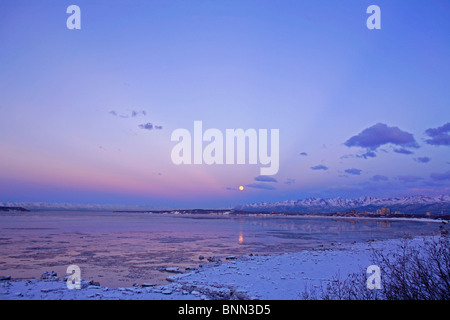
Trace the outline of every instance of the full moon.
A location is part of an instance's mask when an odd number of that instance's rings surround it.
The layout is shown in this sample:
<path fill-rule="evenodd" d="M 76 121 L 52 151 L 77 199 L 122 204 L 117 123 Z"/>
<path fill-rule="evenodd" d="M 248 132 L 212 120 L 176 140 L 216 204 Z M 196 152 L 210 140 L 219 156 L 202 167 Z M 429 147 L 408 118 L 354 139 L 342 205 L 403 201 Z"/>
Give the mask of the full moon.
<path fill-rule="evenodd" d="M 241 191 L 245 189 L 244 188 L 243 186 L 239 186 L 239 190 Z"/>

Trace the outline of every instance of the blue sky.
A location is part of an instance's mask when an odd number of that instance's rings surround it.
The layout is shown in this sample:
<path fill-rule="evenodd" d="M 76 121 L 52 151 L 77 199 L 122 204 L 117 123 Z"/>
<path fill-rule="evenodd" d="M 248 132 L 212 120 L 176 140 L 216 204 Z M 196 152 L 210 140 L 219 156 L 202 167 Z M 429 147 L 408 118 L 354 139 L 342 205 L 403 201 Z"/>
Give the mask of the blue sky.
<path fill-rule="evenodd" d="M 316 196 L 326 197 L 393 196 L 449 193 L 450 169 L 449 145 L 450 121 L 449 102 L 450 47 L 448 14 L 450 7 L 449 1 L 146 1 L 6 1 L 0 4 L 0 201 L 29 201 L 120 204 L 159 206 L 226 206 L 255 201 L 273 201 Z M 177 127 L 192 130 L 195 120 L 202 120 L 205 128 L 280 129 L 280 169 L 273 182 L 259 179 L 259 165 L 174 165 L 169 157 L 173 145 L 169 137 Z M 81 7 L 81 30 L 66 29 L 67 8 L 71 3 Z M 368 30 L 366 9 L 371 3 L 381 7 L 381 30 Z"/>

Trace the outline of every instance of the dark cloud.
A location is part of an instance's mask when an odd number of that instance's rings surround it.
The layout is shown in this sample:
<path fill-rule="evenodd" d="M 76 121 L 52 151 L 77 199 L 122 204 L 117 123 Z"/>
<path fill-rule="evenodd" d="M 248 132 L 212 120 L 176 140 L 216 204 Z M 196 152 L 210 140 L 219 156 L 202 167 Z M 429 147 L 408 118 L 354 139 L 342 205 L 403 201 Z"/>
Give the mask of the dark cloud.
<path fill-rule="evenodd" d="M 386 176 L 380 175 L 374 175 L 371 179 L 371 180 L 379 182 L 377 181 L 386 181 L 390 179 Z"/>
<path fill-rule="evenodd" d="M 356 175 L 360 175 L 362 171 L 363 170 L 352 168 L 350 169 L 346 169 L 345 172 L 349 174 Z"/>
<path fill-rule="evenodd" d="M 259 176 L 254 178 L 255 181 L 266 182 L 273 182 L 277 183 L 278 181 L 274 178 L 270 176 L 260 176 L 262 175 Z"/>
<path fill-rule="evenodd" d="M 432 159 L 428 157 L 417 157 L 419 158 L 414 158 L 413 160 L 419 163 L 426 163 L 430 161 Z"/>
<path fill-rule="evenodd" d="M 423 178 L 415 176 L 409 175 L 405 176 L 398 176 L 397 179 L 403 182 L 412 183 L 412 182 L 416 182 L 420 180 L 423 180 Z"/>
<path fill-rule="evenodd" d="M 147 124 L 142 124 L 138 125 L 139 128 L 147 130 L 152 130 L 153 128 L 153 124 L 149 123 L 145 123 Z"/>
<path fill-rule="evenodd" d="M 435 128 L 430 128 L 425 131 L 425 134 L 429 136 L 431 138 L 424 141 L 428 144 L 437 146 L 442 145 L 450 146 L 450 123 L 447 123 L 443 125 L 443 126 Z"/>
<path fill-rule="evenodd" d="M 319 165 L 311 167 L 312 170 L 328 170 L 328 167 L 327 167 L 323 165 Z"/>
<path fill-rule="evenodd" d="M 442 173 L 431 173 L 430 176 L 433 180 L 439 181 L 450 180 L 450 169 L 449 171 Z"/>
<path fill-rule="evenodd" d="M 307 156 L 309 155 L 305 152 L 301 152 L 302 153 L 298 153 L 300 154 L 298 155 Z"/>
<path fill-rule="evenodd" d="M 156 125 L 154 126 L 156 130 L 160 130 L 164 127 Z"/>
<path fill-rule="evenodd" d="M 254 183 L 246 185 L 246 187 L 260 189 L 271 190 L 275 190 L 276 188 L 272 185 L 264 183 Z"/>
<path fill-rule="evenodd" d="M 109 111 L 109 114 L 112 114 L 113 116 L 117 116 L 117 112 L 113 110 Z"/>
<path fill-rule="evenodd" d="M 419 146 L 415 140 L 412 134 L 401 130 L 397 127 L 389 127 L 385 124 L 381 123 L 378 123 L 373 126 L 365 129 L 357 135 L 350 138 L 344 144 L 349 147 L 360 147 L 365 148 L 369 151 L 374 151 L 381 146 L 387 144 L 391 144 L 399 146 L 403 148 L 419 148 Z"/>

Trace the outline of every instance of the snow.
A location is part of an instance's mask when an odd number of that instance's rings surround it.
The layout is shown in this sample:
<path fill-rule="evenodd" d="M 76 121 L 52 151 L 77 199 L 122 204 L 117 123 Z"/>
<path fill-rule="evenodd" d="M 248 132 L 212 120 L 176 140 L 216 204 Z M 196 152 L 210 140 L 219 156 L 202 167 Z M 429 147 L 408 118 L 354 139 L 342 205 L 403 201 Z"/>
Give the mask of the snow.
<path fill-rule="evenodd" d="M 441 195 L 433 197 L 417 195 L 398 198 L 387 198 L 361 197 L 354 199 L 345 199 L 341 197 L 323 199 L 325 198 L 314 198 L 314 197 L 303 199 L 282 201 L 271 203 L 264 202 L 247 204 L 238 206 L 237 208 L 242 210 L 255 209 L 264 210 L 285 208 L 283 209 L 292 209 L 307 210 L 307 208 L 329 210 L 339 210 L 351 209 L 357 207 L 363 207 L 373 205 L 381 207 L 386 205 L 386 207 L 399 205 L 403 206 L 408 205 L 418 205 L 416 206 L 437 204 L 447 206 L 450 204 L 450 195 Z"/>
<path fill-rule="evenodd" d="M 81 289 L 68 289 L 65 282 L 54 277 L 47 279 L 34 279 L 24 280 L 10 279 L 5 275 L 0 282 L 0 299 L 55 300 L 99 299 L 108 300 L 128 299 L 133 300 L 167 300 L 232 299 L 289 300 L 302 298 L 302 293 L 313 288 L 319 289 L 338 275 L 341 279 L 352 273 L 363 272 L 373 263 L 370 258 L 372 249 L 391 250 L 400 245 L 400 239 L 349 244 L 339 244 L 327 248 L 319 247 L 313 250 L 306 250 L 298 252 L 271 256 L 255 256 L 235 257 L 219 262 L 213 262 L 203 265 L 203 267 L 180 274 L 173 274 L 169 276 L 167 285 L 157 286 L 147 283 L 128 288 L 110 288 L 93 285 L 93 282 L 83 281 Z M 412 240 L 418 244 L 426 238 L 418 238 Z"/>

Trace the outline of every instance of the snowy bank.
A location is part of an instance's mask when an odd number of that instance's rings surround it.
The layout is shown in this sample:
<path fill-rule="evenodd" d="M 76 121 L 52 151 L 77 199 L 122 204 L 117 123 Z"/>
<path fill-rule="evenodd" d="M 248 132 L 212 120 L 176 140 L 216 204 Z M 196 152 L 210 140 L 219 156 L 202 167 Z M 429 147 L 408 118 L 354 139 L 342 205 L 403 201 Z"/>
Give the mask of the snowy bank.
<path fill-rule="evenodd" d="M 321 247 L 315 249 L 272 256 L 229 257 L 225 260 L 220 262 L 215 261 L 204 265 L 196 270 L 191 270 L 185 273 L 171 275 L 167 277 L 169 284 L 161 286 L 153 286 L 149 284 L 143 284 L 128 288 L 114 288 L 102 287 L 92 281 L 83 281 L 81 289 L 68 289 L 64 280 L 58 279 L 55 275 L 41 279 L 17 280 L 6 277 L 0 278 L 0 299 L 46 299 L 57 300 L 98 299 L 161 300 L 236 299 L 283 300 L 302 299 L 302 294 L 306 291 L 323 288 L 337 276 L 344 279 L 348 274 L 365 272 L 368 266 L 372 265 L 371 256 L 372 249 L 387 251 L 397 248 L 401 244 L 401 239 L 349 244 L 339 244 L 327 248 Z M 424 238 L 418 237 L 410 240 L 418 244 L 422 243 Z"/>

